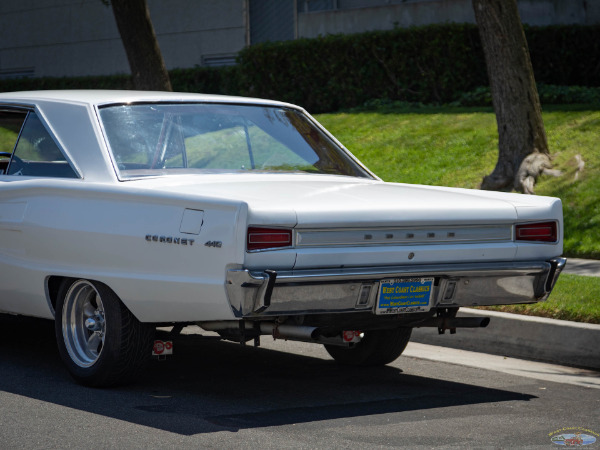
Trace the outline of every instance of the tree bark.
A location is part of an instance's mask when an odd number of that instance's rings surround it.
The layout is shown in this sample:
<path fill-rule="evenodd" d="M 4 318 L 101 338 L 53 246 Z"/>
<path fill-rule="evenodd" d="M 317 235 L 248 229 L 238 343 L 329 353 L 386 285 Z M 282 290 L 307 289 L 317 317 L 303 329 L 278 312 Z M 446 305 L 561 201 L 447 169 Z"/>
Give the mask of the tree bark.
<path fill-rule="evenodd" d="M 520 18 L 516 0 L 472 0 L 476 20 L 484 52 L 499 136 L 499 155 L 496 167 L 491 174 L 484 177 L 481 186 L 484 190 L 514 190 L 533 194 L 535 181 L 542 172 L 552 173 L 549 151 L 541 113 L 541 108 L 527 44 Z"/>
<path fill-rule="evenodd" d="M 171 84 L 151 20 L 146 0 L 111 0 L 112 8 L 120 35 L 125 49 L 132 74 L 134 87 L 140 90 L 172 91 Z"/>

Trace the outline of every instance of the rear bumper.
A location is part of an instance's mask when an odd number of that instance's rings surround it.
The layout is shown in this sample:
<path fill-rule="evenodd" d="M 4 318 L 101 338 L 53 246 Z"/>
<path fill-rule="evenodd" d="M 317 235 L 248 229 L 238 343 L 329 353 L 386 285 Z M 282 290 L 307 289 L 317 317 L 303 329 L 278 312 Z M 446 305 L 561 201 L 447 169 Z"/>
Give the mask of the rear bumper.
<path fill-rule="evenodd" d="M 381 280 L 395 278 L 435 277 L 435 282 L 431 299 L 431 307 L 447 307 L 480 306 L 537 302 L 547 299 L 566 262 L 566 258 L 557 258 L 547 261 L 443 264 L 437 265 L 378 267 L 282 271 L 252 271 L 241 269 L 228 271 L 226 286 L 228 298 L 235 315 L 239 317 L 251 317 L 329 313 L 362 312 L 374 310 Z"/>

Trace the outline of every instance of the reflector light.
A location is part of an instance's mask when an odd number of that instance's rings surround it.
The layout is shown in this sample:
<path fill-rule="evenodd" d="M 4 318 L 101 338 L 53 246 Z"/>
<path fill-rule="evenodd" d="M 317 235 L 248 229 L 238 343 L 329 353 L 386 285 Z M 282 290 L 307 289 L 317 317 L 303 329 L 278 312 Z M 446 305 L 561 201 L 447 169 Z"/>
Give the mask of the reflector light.
<path fill-rule="evenodd" d="M 365 306 L 368 304 L 370 297 L 372 286 L 373 285 L 362 285 L 358 300 L 356 306 Z"/>
<path fill-rule="evenodd" d="M 251 227 L 248 229 L 247 240 L 247 248 L 249 251 L 276 248 L 288 247 L 292 245 L 292 231 L 284 229 L 268 228 Z"/>
<path fill-rule="evenodd" d="M 552 242 L 556 242 L 558 239 L 558 230 L 556 222 L 543 222 L 539 223 L 518 224 L 515 229 L 516 233 L 514 238 L 519 241 L 531 241 Z"/>

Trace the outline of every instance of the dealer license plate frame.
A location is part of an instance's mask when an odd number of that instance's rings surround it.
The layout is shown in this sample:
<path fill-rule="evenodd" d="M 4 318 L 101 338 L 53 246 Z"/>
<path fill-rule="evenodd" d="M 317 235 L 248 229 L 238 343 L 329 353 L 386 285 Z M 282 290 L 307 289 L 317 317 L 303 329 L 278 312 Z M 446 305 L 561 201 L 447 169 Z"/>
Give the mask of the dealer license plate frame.
<path fill-rule="evenodd" d="M 375 308 L 375 315 L 381 315 L 426 312 L 430 310 L 432 305 L 433 292 L 435 284 L 435 277 L 414 277 L 410 278 L 398 278 L 381 280 Z M 427 286 L 427 290 L 423 289 Z"/>

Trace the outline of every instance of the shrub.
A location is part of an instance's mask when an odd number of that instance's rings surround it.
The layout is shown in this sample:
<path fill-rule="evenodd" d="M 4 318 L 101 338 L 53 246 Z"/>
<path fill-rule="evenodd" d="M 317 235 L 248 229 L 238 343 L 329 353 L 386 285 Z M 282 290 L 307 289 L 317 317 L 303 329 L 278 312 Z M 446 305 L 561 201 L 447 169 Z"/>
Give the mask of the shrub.
<path fill-rule="evenodd" d="M 539 83 L 537 87 L 541 104 L 600 104 L 600 87 L 568 86 L 547 85 Z M 452 105 L 459 106 L 492 106 L 492 101 L 490 88 L 486 86 L 481 86 L 469 92 L 462 93 L 456 101 L 452 102 Z"/>

